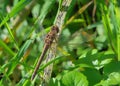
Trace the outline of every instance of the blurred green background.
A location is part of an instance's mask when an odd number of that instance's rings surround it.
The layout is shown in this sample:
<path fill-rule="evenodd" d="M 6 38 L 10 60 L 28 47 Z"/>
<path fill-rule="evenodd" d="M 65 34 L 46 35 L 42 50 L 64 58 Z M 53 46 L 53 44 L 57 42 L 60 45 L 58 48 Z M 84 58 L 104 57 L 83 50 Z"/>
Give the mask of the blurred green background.
<path fill-rule="evenodd" d="M 47 86 L 120 86 L 120 29 L 119 31 L 120 23 L 120 0 L 72 0 L 67 12 L 64 22 L 63 28 L 59 38 L 58 43 L 56 55 L 56 59 L 51 62 L 52 64 L 54 61 L 53 72 L 50 81 Z M 42 80 L 40 75 L 43 75 L 43 71 L 46 64 L 41 64 L 44 66 L 39 71 L 38 76 L 32 83 L 30 80 L 31 75 L 34 69 L 34 67 L 39 57 L 42 52 L 42 50 L 44 43 L 44 39 L 45 35 L 49 32 L 50 28 L 53 24 L 57 14 L 58 9 L 60 4 L 59 3 L 63 0 L 0 0 L 0 86 L 37 86 L 41 84 Z"/>

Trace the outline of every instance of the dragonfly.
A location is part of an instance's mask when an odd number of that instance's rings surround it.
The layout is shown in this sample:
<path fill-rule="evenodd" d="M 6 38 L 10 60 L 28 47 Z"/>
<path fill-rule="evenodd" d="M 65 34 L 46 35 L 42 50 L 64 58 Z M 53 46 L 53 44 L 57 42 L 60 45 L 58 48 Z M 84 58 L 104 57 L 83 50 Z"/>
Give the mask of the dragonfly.
<path fill-rule="evenodd" d="M 41 64 L 43 59 L 44 59 L 45 55 L 50 48 L 51 47 L 57 48 L 55 47 L 57 46 L 53 45 L 54 40 L 56 40 L 57 34 L 59 36 L 60 31 L 61 33 L 61 28 L 64 22 L 63 23 L 66 13 L 67 9 L 69 6 L 71 2 L 71 0 L 63 0 L 63 3 L 61 7 L 64 9 L 60 9 L 59 13 L 58 14 L 55 22 L 53 26 L 52 26 L 50 31 L 45 38 L 45 41 L 43 42 L 45 42 L 43 50 L 41 55 L 38 61 L 34 71 L 32 75 L 31 80 L 33 80 L 34 79 Z M 53 67 L 48 67 L 52 65 L 50 65 L 46 68 L 45 68 L 44 72 L 44 76 L 43 77 L 45 81 L 45 79 L 48 80 L 50 75 L 50 74 L 52 70 L 50 69 Z M 53 55 L 50 51 L 52 50 L 50 50 L 48 54 L 47 53 L 46 63 L 52 59 L 50 58 L 54 58 L 52 57 Z M 84 35 L 82 36 L 87 36 L 88 39 L 89 35 L 90 34 L 88 34 L 83 31 L 81 31 L 78 33 L 82 32 L 80 33 Z M 70 44 L 73 42 L 69 42 Z"/>
<path fill-rule="evenodd" d="M 50 47 L 53 48 L 54 52 L 56 49 L 55 50 L 56 47 L 54 43 L 53 43 L 55 39 L 57 41 L 56 37 L 57 38 L 58 38 L 60 31 L 61 33 L 61 28 L 63 24 L 64 19 L 67 11 L 67 9 L 69 6 L 72 0 L 63 0 L 63 2 L 60 9 L 58 10 L 60 10 L 57 15 L 56 18 L 56 20 L 53 25 L 50 31 L 45 38 L 45 41 L 43 42 L 45 42 L 43 50 L 41 55 L 39 59 L 32 75 L 31 79 L 32 81 L 35 77 L 39 68 L 40 64 L 41 64 L 44 57 L 46 53 Z M 51 75 L 51 71 L 50 71 L 52 67 L 51 66 L 50 64 L 47 68 L 45 68 L 44 72 L 44 76 L 42 77 L 44 77 L 48 80 L 49 76 Z M 46 58 L 46 62 L 50 61 L 54 56 L 52 52 L 51 51 L 53 50 L 50 50 Z M 46 78 L 47 76 L 48 78 Z M 62 8 L 64 9 L 61 9 Z"/>
<path fill-rule="evenodd" d="M 45 42 L 43 50 L 41 55 L 38 61 L 34 71 L 32 75 L 31 80 L 33 80 L 36 75 L 37 71 L 38 71 L 39 67 L 40 66 L 45 55 L 48 50 L 53 42 L 53 39 L 54 41 L 57 34 L 59 31 L 59 30 L 58 26 L 54 25 L 53 25 L 49 33 L 46 35 L 45 39 L 44 43 Z"/>

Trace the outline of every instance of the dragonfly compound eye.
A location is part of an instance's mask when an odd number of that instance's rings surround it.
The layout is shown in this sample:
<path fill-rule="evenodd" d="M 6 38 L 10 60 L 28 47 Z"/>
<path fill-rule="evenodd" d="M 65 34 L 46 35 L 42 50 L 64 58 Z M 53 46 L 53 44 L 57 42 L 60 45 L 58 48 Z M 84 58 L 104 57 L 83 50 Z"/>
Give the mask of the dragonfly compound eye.
<path fill-rule="evenodd" d="M 56 31 L 58 34 L 59 30 L 58 26 L 54 25 L 52 28 L 52 31 Z"/>

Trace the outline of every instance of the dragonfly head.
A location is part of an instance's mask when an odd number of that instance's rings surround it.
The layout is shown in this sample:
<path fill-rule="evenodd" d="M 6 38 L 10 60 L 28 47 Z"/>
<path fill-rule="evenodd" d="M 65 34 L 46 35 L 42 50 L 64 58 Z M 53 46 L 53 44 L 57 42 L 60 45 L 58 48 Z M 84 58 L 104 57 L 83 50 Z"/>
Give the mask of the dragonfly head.
<path fill-rule="evenodd" d="M 52 31 L 56 31 L 58 34 L 59 30 L 58 26 L 54 25 L 53 27 L 52 25 Z"/>

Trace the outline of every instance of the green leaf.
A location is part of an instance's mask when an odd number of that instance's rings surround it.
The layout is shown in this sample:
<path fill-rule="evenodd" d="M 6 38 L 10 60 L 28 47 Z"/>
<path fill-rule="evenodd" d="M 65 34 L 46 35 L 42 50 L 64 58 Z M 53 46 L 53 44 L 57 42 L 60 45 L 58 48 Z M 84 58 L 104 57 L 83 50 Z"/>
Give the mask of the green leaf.
<path fill-rule="evenodd" d="M 103 80 L 99 83 L 94 86 L 120 86 L 120 72 L 114 72 L 109 74 L 107 79 L 105 80 Z"/>
<path fill-rule="evenodd" d="M 108 64 L 104 66 L 104 67 L 103 71 L 105 76 L 107 76 L 107 79 L 103 80 L 99 83 L 95 86 L 105 85 L 108 86 L 118 85 L 119 84 L 120 86 L 120 67 L 119 69 L 120 65 L 120 62 L 112 62 Z"/>
<path fill-rule="evenodd" d="M 74 62 L 75 65 L 86 64 L 90 67 L 100 67 L 105 65 L 103 64 L 107 64 L 111 62 L 111 60 L 113 60 L 115 56 L 114 54 L 110 54 L 98 53 L 99 52 L 94 53 L 93 55 L 91 50 L 87 52 L 86 56 L 83 57 L 75 61 Z"/>
<path fill-rule="evenodd" d="M 81 72 L 86 76 L 88 81 L 89 81 L 89 86 L 94 86 L 95 84 L 100 82 L 102 78 L 102 76 L 98 70 L 90 68 L 84 68 L 84 71 Z"/>
<path fill-rule="evenodd" d="M 108 75 L 113 72 L 120 72 L 120 62 L 112 62 L 104 66 L 104 72 L 107 76 Z"/>
<path fill-rule="evenodd" d="M 88 86 L 88 82 L 86 77 L 81 73 L 77 71 L 72 71 L 67 73 L 63 76 L 62 80 L 63 86 Z"/>
<path fill-rule="evenodd" d="M 119 72 L 114 72 L 110 74 L 108 80 L 107 78 L 107 82 L 109 82 L 109 85 L 115 85 L 119 84 L 120 86 L 120 72 L 118 73 Z"/>

